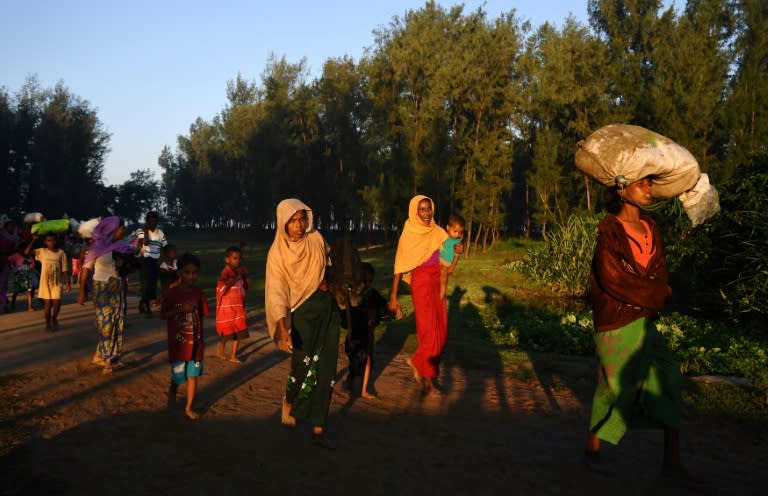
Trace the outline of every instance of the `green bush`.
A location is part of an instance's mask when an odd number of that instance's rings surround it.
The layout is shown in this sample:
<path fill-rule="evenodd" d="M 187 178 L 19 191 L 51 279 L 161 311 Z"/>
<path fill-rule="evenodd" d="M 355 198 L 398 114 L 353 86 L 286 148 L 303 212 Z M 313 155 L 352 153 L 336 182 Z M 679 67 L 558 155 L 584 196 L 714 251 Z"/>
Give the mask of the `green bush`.
<path fill-rule="evenodd" d="M 575 296 L 585 295 L 588 289 L 590 268 L 597 237 L 597 226 L 602 216 L 582 214 L 574 214 L 567 219 L 565 223 L 555 226 L 549 237 L 548 241 L 531 249 L 523 260 L 509 264 L 505 267 L 518 270 L 537 283 L 544 284 L 555 290 Z"/>
<path fill-rule="evenodd" d="M 763 323 L 764 337 L 768 338 L 765 324 L 768 320 L 768 264 L 765 257 L 768 247 L 768 155 L 760 155 L 738 168 L 732 180 L 718 187 L 722 212 L 705 224 L 683 232 L 681 236 L 667 242 L 667 256 L 670 269 L 676 281 L 674 286 L 686 288 L 690 307 L 701 315 L 717 318 L 725 317 L 732 322 L 742 324 L 757 321 Z"/>
<path fill-rule="evenodd" d="M 768 341 L 754 332 L 733 329 L 723 322 L 696 318 L 676 313 L 662 315 L 656 323 L 657 327 L 678 359 L 683 373 L 695 375 L 726 375 L 744 377 L 750 380 L 757 391 L 768 395 Z M 594 353 L 592 312 L 566 312 L 561 315 L 534 307 L 524 307 L 503 303 L 483 307 L 480 311 L 481 320 L 488 339 L 495 344 L 515 347 L 526 350 L 557 353 L 571 355 L 590 355 Z"/>

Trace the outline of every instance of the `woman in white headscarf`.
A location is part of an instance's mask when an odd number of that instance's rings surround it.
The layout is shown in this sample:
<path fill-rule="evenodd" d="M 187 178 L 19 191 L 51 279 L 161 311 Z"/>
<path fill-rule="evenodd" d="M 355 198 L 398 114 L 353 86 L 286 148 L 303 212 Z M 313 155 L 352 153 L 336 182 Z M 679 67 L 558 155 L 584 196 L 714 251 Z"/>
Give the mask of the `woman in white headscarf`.
<path fill-rule="evenodd" d="M 267 257 L 265 289 L 265 305 L 268 330 L 279 349 L 291 354 L 291 369 L 283 399 L 281 421 L 285 426 L 295 427 L 296 417 L 308 419 L 313 427 L 313 443 L 326 448 L 332 447 L 325 437 L 325 429 L 336 373 L 340 324 L 338 312 L 333 296 L 327 291 L 325 272 L 329 262 L 329 248 L 321 234 L 314 229 L 312 210 L 299 199 L 285 199 L 277 205 L 276 235 Z"/>

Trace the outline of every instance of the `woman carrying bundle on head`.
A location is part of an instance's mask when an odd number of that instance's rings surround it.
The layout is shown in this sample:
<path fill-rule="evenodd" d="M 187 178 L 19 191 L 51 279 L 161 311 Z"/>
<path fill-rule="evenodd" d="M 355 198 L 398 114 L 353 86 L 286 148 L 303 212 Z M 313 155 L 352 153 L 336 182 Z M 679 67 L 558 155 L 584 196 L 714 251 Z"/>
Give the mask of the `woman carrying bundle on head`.
<path fill-rule="evenodd" d="M 678 364 L 657 330 L 654 322 L 671 293 L 660 231 L 652 219 L 642 213 L 642 208 L 653 204 L 653 177 L 645 177 L 610 190 L 609 213 L 598 225 L 599 233 L 591 270 L 591 286 L 596 350 L 600 362 L 597 387 L 594 395 L 585 456 L 588 467 L 604 471 L 600 457 L 600 439 L 617 445 L 630 427 L 664 429 L 664 456 L 662 469 L 665 474 L 673 476 L 686 475 L 680 460 L 679 430 L 681 411 L 681 389 L 682 379 Z"/>

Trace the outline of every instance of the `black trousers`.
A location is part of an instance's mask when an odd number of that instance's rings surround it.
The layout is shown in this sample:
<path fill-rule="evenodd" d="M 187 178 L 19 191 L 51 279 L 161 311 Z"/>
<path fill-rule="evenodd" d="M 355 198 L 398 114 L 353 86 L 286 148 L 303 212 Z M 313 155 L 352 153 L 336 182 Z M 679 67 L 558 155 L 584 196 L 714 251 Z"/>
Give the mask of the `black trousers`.
<path fill-rule="evenodd" d="M 157 300 L 157 289 L 159 273 L 159 265 L 158 260 L 150 257 L 143 257 L 141 261 L 140 276 L 141 298 L 140 300 L 142 304 L 147 304 L 152 300 Z"/>

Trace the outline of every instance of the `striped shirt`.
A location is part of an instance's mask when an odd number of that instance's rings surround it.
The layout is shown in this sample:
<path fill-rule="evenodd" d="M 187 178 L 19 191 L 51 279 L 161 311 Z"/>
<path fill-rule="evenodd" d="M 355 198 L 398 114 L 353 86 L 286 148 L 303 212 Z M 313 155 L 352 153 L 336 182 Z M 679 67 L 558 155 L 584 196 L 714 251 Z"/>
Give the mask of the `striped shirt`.
<path fill-rule="evenodd" d="M 159 259 L 161 251 L 161 248 L 167 245 L 167 240 L 162 230 L 158 228 L 153 231 L 146 231 L 142 228 L 136 229 L 136 235 L 138 239 L 145 239 L 141 254 L 144 257 L 150 257 L 155 259 Z"/>

